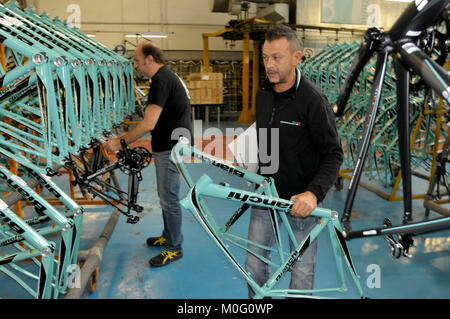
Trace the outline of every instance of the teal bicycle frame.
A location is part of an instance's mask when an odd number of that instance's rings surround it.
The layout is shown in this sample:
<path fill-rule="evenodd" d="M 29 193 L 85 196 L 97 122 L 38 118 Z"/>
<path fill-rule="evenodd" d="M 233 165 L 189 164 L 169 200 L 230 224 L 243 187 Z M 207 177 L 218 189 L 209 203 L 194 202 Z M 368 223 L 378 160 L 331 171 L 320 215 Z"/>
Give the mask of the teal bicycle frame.
<path fill-rule="evenodd" d="M 108 130 L 112 127 L 110 112 L 113 111 L 116 118 L 117 123 L 123 120 L 123 117 L 134 113 L 133 72 L 131 62 L 109 49 L 90 39 L 78 30 L 60 22 L 57 18 L 50 20 L 46 14 L 37 15 L 31 7 L 23 11 L 13 3 L 8 3 L 6 7 L 17 14 L 22 16 L 45 30 L 54 37 L 54 41 L 59 40 L 63 42 L 73 50 L 77 51 L 78 55 L 82 54 L 86 56 L 85 60 L 91 57 L 97 65 L 97 69 L 102 72 L 106 82 L 107 73 L 110 73 L 116 87 L 122 83 L 125 89 L 111 92 L 103 92 L 105 97 L 99 108 L 106 108 L 104 112 L 97 113 L 95 117 L 98 121 L 101 129 Z M 117 93 L 117 102 L 111 99 L 113 93 Z M 117 108 L 113 109 L 112 103 L 116 103 Z M 96 75 L 91 79 L 95 81 Z M 105 84 L 103 88 L 108 88 Z M 124 80 L 122 82 L 122 75 Z"/>
<path fill-rule="evenodd" d="M 72 231 L 72 238 L 71 242 L 67 242 L 61 249 L 64 249 L 64 253 L 67 257 L 62 263 L 60 258 L 58 262 L 59 266 L 58 270 L 59 278 L 59 283 L 58 288 L 60 293 L 63 293 L 67 291 L 68 279 L 68 274 L 67 267 L 73 264 L 77 264 L 81 233 L 82 231 L 82 225 L 84 208 L 78 204 L 47 176 L 38 172 L 32 170 L 28 168 L 25 168 L 30 177 L 35 179 L 39 184 L 41 186 L 48 190 L 53 196 L 63 204 L 66 210 L 66 217 L 72 221 L 73 228 Z M 65 245 L 69 245 L 68 249 Z M 53 229 L 57 231 L 59 230 Z"/>
<path fill-rule="evenodd" d="M 182 137 L 172 150 L 171 157 L 190 189 L 188 193 L 180 202 L 185 208 L 189 210 L 214 242 L 233 265 L 242 275 L 255 292 L 255 298 L 272 297 L 302 297 L 313 298 L 309 294 L 329 292 L 346 292 L 346 287 L 343 269 L 347 268 L 361 297 L 363 294 L 361 286 L 342 233 L 342 228 L 336 212 L 323 208 L 318 208 L 310 214 L 320 218 L 319 222 L 301 243 L 297 242 L 286 216 L 294 203 L 278 197 L 273 180 L 248 171 L 210 155 L 204 153 L 189 145 L 189 141 Z M 330 237 L 341 287 L 332 288 L 305 290 L 283 289 L 275 289 L 276 285 L 280 280 L 291 268 L 295 262 L 301 262 L 302 254 L 324 229 L 328 230 Z M 236 235 L 227 233 L 228 231 L 245 210 L 252 205 L 267 207 L 274 217 L 280 217 L 295 248 L 292 252 L 288 252 L 283 249 L 280 230 L 277 218 L 272 218 L 276 247 L 265 247 Z M 191 157 L 199 159 L 231 174 L 244 179 L 257 185 L 256 193 L 221 185 L 214 184 L 208 176 L 204 174 L 195 184 L 183 161 Z M 230 251 L 228 242 L 251 253 L 272 266 L 275 270 L 268 281 L 262 286 L 258 285 Z M 244 205 L 234 213 L 224 226 L 220 226 L 214 215 L 208 208 L 202 196 L 224 199 L 241 203 Z M 280 258 L 280 264 L 275 263 L 254 252 L 245 245 L 250 243 L 256 246 L 278 254 Z"/>
<path fill-rule="evenodd" d="M 14 235 L 18 234 L 25 240 L 21 241 L 22 245 L 14 244 L 18 252 L 5 256 L 0 257 L 0 270 L 13 279 L 33 296 L 38 299 L 51 298 L 54 296 L 54 270 L 55 244 L 46 240 L 42 235 L 37 232 L 24 221 L 11 211 L 6 203 L 0 199 L 0 219 L 8 225 L 8 230 L 3 226 L 0 233 L 3 242 L 6 238 L 11 239 Z M 25 260 L 30 258 L 39 268 L 39 275 L 37 276 L 26 270 L 18 266 L 17 262 Z M 15 273 L 14 270 L 19 272 L 28 277 L 37 280 L 37 288 L 33 289 L 29 284 Z M 41 261 L 36 260 L 39 255 L 41 257 Z M 5 266 L 9 266 L 13 269 L 11 270 Z"/>
<path fill-rule="evenodd" d="M 26 127 L 26 131 L 5 123 L 0 126 L 1 131 L 13 139 L 0 139 L 0 146 L 26 153 L 28 158 L 39 159 L 25 164 L 31 169 L 51 172 L 54 164 L 63 165 L 68 159 L 70 153 L 75 154 L 81 149 L 88 148 L 91 143 L 110 131 L 114 126 L 120 124 L 134 109 L 135 102 L 133 77 L 131 62 L 84 36 L 78 30 L 74 30 L 59 22 L 53 22 L 45 15 L 40 17 L 30 9 L 21 11 L 13 1 L 5 5 L 0 6 L 0 17 L 12 23 L 2 27 L 0 31 L 5 47 L 16 57 L 25 56 L 30 60 L 26 66 L 20 65 L 3 76 L 3 85 L 12 83 L 11 93 L 17 95 L 17 90 L 23 89 L 14 83 L 18 76 L 24 76 L 29 72 L 36 71 L 28 79 L 28 92 L 31 86 L 37 90 L 38 99 L 30 102 L 25 94 L 11 106 L 11 99 L 0 105 L 0 110 L 10 118 Z M 29 120 L 22 110 L 33 116 L 41 116 L 42 120 L 38 123 Z M 5 151 L 5 155 L 19 161 L 13 153 Z M 45 161 L 46 165 L 45 169 L 36 163 Z"/>
<path fill-rule="evenodd" d="M 30 201 L 34 206 L 37 211 L 48 217 L 48 219 L 54 222 L 54 227 L 53 225 L 42 231 L 47 234 L 54 233 L 61 233 L 61 240 L 59 254 L 59 265 L 57 275 L 57 287 L 54 291 L 54 298 L 57 297 L 60 291 L 64 291 L 67 286 L 67 275 L 66 270 L 69 265 L 74 263 L 74 258 L 77 253 L 77 248 L 79 240 L 79 234 L 76 235 L 73 220 L 63 215 L 28 186 L 24 180 L 13 174 L 4 167 L 0 165 L 0 179 L 4 180 L 12 188 L 22 195 L 23 199 Z M 46 186 L 50 186 L 55 194 L 60 194 L 60 190 L 47 179 Z M 42 183 L 44 177 L 36 175 L 36 176 Z M 15 241 L 19 241 L 20 237 L 15 236 Z M 5 242 L 11 242 L 10 238 Z"/>

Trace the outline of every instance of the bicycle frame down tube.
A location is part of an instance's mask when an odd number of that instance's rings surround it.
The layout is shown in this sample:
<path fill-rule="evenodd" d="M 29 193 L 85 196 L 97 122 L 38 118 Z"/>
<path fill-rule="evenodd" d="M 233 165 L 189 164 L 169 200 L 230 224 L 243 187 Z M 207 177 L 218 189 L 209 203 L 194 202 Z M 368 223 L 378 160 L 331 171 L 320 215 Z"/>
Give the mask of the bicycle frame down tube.
<path fill-rule="evenodd" d="M 364 164 L 367 154 L 376 120 L 377 113 L 380 102 L 387 65 L 388 53 L 383 51 L 384 52 L 378 53 L 374 80 L 372 86 L 372 90 L 370 98 L 370 103 L 369 111 L 364 124 L 363 140 L 358 152 L 358 156 L 351 180 L 350 181 L 342 219 L 343 222 L 350 222 L 351 212 L 356 193 L 361 176 Z"/>
<path fill-rule="evenodd" d="M 336 288 L 308 289 L 299 290 L 299 289 L 280 290 L 272 289 L 267 293 L 271 296 L 287 297 L 300 294 L 306 294 L 330 292 L 346 292 L 346 287 L 344 274 L 343 259 L 345 262 L 360 296 L 363 297 L 363 292 L 360 284 L 359 279 L 350 256 L 340 225 L 338 221 L 326 218 L 322 218 L 320 223 L 313 228 L 308 236 L 296 248 L 291 254 L 287 261 L 280 267 L 278 271 L 274 273 L 264 286 L 262 290 L 265 290 L 273 287 L 285 272 L 290 270 L 295 262 L 301 262 L 301 257 L 308 247 L 319 236 L 321 231 L 326 227 L 328 229 L 331 240 L 331 244 L 341 286 Z M 303 296 L 301 297 L 310 297 L 309 295 Z"/>
<path fill-rule="evenodd" d="M 369 60 L 373 53 L 374 41 L 371 36 L 372 30 L 370 29 L 366 31 L 364 40 L 361 46 L 357 52 L 353 62 L 349 68 L 349 72 L 342 87 L 342 92 L 340 93 L 336 102 L 337 105 L 336 116 L 341 116 L 343 115 L 349 98 L 352 92 L 354 86 L 361 72 L 366 64 Z"/>

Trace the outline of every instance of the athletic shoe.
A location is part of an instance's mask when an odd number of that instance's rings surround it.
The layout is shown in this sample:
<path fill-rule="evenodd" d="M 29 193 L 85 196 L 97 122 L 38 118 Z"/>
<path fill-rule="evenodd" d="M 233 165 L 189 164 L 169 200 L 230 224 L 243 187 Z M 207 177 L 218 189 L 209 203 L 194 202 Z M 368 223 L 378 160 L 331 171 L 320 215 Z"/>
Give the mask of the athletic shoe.
<path fill-rule="evenodd" d="M 149 260 L 149 264 L 152 266 L 158 267 L 167 265 L 174 261 L 179 259 L 183 257 L 183 253 L 182 251 L 178 251 L 172 252 L 167 250 L 163 250 L 160 254 L 154 257 Z"/>
<path fill-rule="evenodd" d="M 166 239 L 162 236 L 158 236 L 160 237 L 152 237 L 148 238 L 146 242 L 148 246 L 159 247 L 164 246 Z"/>

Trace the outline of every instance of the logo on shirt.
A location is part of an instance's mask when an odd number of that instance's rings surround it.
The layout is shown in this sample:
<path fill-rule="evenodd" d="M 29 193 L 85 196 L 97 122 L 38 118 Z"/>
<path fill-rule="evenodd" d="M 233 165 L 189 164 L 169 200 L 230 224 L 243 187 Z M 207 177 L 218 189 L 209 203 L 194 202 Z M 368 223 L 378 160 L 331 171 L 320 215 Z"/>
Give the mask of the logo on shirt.
<path fill-rule="evenodd" d="M 301 122 L 291 121 L 280 121 L 280 123 L 290 125 L 296 126 L 300 127 L 301 126 Z"/>

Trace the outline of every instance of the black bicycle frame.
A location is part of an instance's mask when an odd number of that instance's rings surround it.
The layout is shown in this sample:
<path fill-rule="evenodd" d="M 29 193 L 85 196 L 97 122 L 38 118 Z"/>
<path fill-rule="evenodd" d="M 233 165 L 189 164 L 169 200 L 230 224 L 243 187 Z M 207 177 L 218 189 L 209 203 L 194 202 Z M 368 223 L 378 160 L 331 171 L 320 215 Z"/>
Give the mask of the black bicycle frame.
<path fill-rule="evenodd" d="M 372 55 L 377 53 L 377 60 L 367 116 L 364 126 L 363 141 L 359 147 L 357 160 L 349 186 L 342 219 L 346 232 L 347 238 L 363 237 L 367 231 L 357 231 L 352 233 L 350 219 L 352 208 L 375 124 L 389 55 L 393 54 L 397 91 L 397 115 L 400 159 L 403 188 L 403 203 L 404 207 L 403 224 L 409 224 L 412 220 L 412 203 L 410 149 L 409 108 L 409 98 L 410 72 L 412 71 L 419 75 L 429 87 L 433 89 L 450 104 L 450 77 L 443 67 L 422 51 L 416 44 L 424 31 L 429 27 L 437 23 L 450 4 L 449 0 L 431 0 L 411 3 L 393 26 L 388 33 L 372 28 L 368 29 L 363 42 L 351 67 L 337 102 L 336 116 L 342 116 L 354 85 L 362 69 Z M 404 227 L 393 227 L 397 233 L 409 233 L 412 228 Z M 442 227 L 448 227 L 448 219 L 442 218 Z M 382 235 L 387 232 L 372 232 L 372 234 Z M 437 221 L 433 223 L 434 229 L 442 229 L 436 226 Z"/>
<path fill-rule="evenodd" d="M 107 160 L 102 153 L 99 145 L 93 148 L 91 161 L 87 163 L 82 153 L 80 158 L 83 167 L 84 173 L 80 175 L 73 159 L 69 162 L 73 171 L 75 180 L 73 183 L 79 186 L 83 194 L 90 193 L 94 196 L 98 196 L 107 203 L 115 207 L 123 214 L 128 217 L 127 222 L 133 224 L 139 222 L 139 216 L 133 216 L 130 211 L 142 212 L 143 208 L 137 204 L 137 200 L 139 188 L 139 183 L 142 179 L 141 170 L 147 166 L 150 162 L 152 154 L 142 147 L 131 149 L 127 146 L 124 140 L 121 140 L 122 149 L 117 154 L 117 160 L 113 163 L 108 165 Z M 128 187 L 127 192 L 121 189 L 117 183 L 114 181 L 115 186 L 108 182 L 103 181 L 102 177 L 109 173 L 114 180 L 115 178 L 114 171 L 117 169 L 125 170 L 128 175 Z M 126 210 L 122 209 L 120 205 L 126 206 Z M 106 189 L 103 192 L 102 188 Z"/>

